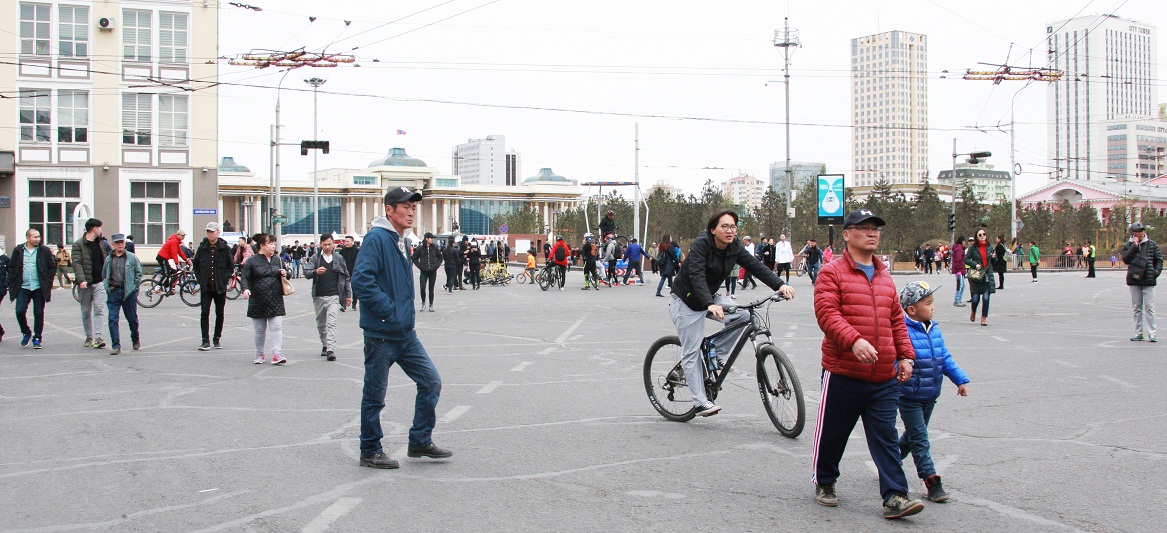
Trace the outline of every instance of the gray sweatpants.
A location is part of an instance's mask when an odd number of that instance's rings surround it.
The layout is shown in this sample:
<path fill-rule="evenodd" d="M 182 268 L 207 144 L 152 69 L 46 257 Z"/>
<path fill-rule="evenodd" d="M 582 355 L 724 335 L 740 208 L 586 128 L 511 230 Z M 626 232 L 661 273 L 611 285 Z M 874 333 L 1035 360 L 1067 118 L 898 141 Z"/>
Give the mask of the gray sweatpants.
<path fill-rule="evenodd" d="M 702 365 L 704 365 L 700 351 L 701 344 L 704 337 L 704 327 L 707 311 L 695 311 L 691 309 L 675 293 L 670 298 L 669 311 L 680 340 L 682 351 L 681 364 L 694 405 L 701 405 L 708 401 L 704 388 Z M 734 344 L 741 335 L 735 334 L 719 338 L 714 344 L 719 359 L 723 362 L 728 358 Z M 731 314 L 727 312 L 722 323 L 728 327 L 749 319 L 748 312 L 739 310 Z M 715 304 L 725 307 L 736 305 L 735 301 L 719 294 L 714 294 Z"/>
<path fill-rule="evenodd" d="M 271 355 L 282 355 L 282 328 L 283 316 L 278 316 L 267 318 L 252 318 L 254 330 L 254 338 L 257 356 L 264 354 L 265 341 L 270 341 Z"/>
<path fill-rule="evenodd" d="M 337 317 L 340 307 L 339 296 L 326 296 L 324 297 L 313 297 L 313 301 L 317 327 L 322 347 L 327 351 L 335 351 L 337 332 Z"/>
<path fill-rule="evenodd" d="M 1154 296 L 1155 286 L 1128 286 L 1130 290 L 1132 301 L 1136 335 L 1140 335 L 1144 334 L 1144 319 L 1146 326 L 1146 334 L 1150 336 L 1156 336 L 1156 324 L 1154 302 Z"/>
<path fill-rule="evenodd" d="M 88 284 L 86 289 L 78 289 L 79 294 L 83 327 L 87 339 L 96 339 L 102 337 L 102 328 L 105 323 L 107 296 L 104 281 L 92 284 Z"/>

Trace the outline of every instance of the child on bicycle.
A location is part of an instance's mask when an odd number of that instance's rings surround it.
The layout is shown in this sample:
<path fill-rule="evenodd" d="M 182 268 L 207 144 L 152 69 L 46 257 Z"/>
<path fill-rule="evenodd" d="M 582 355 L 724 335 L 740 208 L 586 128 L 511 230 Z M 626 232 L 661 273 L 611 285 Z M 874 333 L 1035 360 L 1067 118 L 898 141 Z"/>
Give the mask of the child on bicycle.
<path fill-rule="evenodd" d="M 527 253 L 526 262 L 526 267 L 525 269 L 529 280 L 533 283 L 535 279 L 536 268 L 536 254 L 533 246 Z"/>
<path fill-rule="evenodd" d="M 945 345 L 938 325 L 933 321 L 934 309 L 933 293 L 940 287 L 932 288 L 925 282 L 914 281 L 907 284 L 900 292 L 899 297 L 901 305 L 905 312 L 905 323 L 916 354 L 914 370 L 909 379 L 901 384 L 899 409 L 905 428 L 899 442 L 901 458 L 912 455 L 918 475 L 927 487 L 927 499 L 938 503 L 947 501 L 949 497 L 943 488 L 930 454 L 930 445 L 928 435 L 928 425 L 945 376 L 957 385 L 957 395 L 967 397 L 969 378 L 953 360 Z"/>

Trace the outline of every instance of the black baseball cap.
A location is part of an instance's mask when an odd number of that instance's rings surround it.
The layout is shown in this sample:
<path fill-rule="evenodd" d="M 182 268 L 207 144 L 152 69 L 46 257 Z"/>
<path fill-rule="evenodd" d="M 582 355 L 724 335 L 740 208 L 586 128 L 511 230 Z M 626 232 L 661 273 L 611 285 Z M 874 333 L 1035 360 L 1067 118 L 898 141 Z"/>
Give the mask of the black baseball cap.
<path fill-rule="evenodd" d="M 886 222 L 872 211 L 867 209 L 858 209 L 848 214 L 844 220 L 843 225 L 843 229 L 846 229 L 850 227 L 873 219 L 881 227 L 886 225 Z"/>
<path fill-rule="evenodd" d="M 422 200 L 422 194 L 407 187 L 396 187 L 387 191 L 384 197 L 385 205 L 393 205 L 409 201 L 418 202 Z"/>

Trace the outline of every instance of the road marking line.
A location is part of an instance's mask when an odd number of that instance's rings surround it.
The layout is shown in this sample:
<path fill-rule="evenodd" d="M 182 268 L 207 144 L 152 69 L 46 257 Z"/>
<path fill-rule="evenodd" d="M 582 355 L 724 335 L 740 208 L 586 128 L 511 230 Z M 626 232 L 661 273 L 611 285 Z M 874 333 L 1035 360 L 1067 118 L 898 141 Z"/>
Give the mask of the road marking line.
<path fill-rule="evenodd" d="M 999 336 L 992 336 L 993 339 L 1003 342 L 1010 342 L 1009 340 Z"/>
<path fill-rule="evenodd" d="M 530 362 L 523 362 L 509 370 L 513 372 L 518 372 L 522 371 L 528 366 L 534 363 Z"/>
<path fill-rule="evenodd" d="M 1072 368 L 1081 368 L 1081 366 L 1065 361 L 1054 359 L 1050 361 Z"/>
<path fill-rule="evenodd" d="M 320 533 L 328 530 L 331 523 L 353 510 L 363 500 L 359 498 L 341 498 L 324 510 L 306 526 L 302 530 L 303 533 Z"/>
<path fill-rule="evenodd" d="M 552 346 L 538 352 L 541 355 L 547 355 L 555 351 L 557 348 L 556 346 Z"/>
<path fill-rule="evenodd" d="M 553 342 L 557 345 L 562 345 L 574 331 L 584 323 L 588 317 L 590 313 L 585 313 Z"/>
<path fill-rule="evenodd" d="M 1108 375 L 1100 375 L 1099 377 L 1125 387 L 1130 388 L 1138 388 L 1138 386 L 1118 379 Z"/>
<path fill-rule="evenodd" d="M 793 346 L 793 342 L 789 341 L 785 341 L 782 343 L 782 347 L 785 348 L 789 348 Z"/>
<path fill-rule="evenodd" d="M 793 332 L 788 332 L 784 334 L 785 339 L 786 338 L 791 338 L 795 335 L 794 334 Z"/>
<path fill-rule="evenodd" d="M 440 422 L 453 422 L 468 411 L 472 407 L 467 405 L 461 405 L 453 408 L 438 420 Z"/>
<path fill-rule="evenodd" d="M 798 325 L 796 324 L 789 326 L 789 329 L 794 330 L 798 329 Z"/>
<path fill-rule="evenodd" d="M 492 381 L 487 384 L 477 391 L 477 394 L 487 394 L 492 392 L 497 389 L 499 385 L 500 385 L 504 382 L 500 381 Z"/>

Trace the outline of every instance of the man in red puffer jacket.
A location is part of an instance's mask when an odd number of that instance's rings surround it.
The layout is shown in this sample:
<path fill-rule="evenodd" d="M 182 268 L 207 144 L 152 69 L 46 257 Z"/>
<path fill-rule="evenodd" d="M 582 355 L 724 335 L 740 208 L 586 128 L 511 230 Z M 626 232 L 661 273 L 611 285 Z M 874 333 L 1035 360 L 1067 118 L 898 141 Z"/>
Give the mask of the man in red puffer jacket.
<path fill-rule="evenodd" d="M 862 417 L 870 454 L 878 470 L 885 518 L 894 519 L 919 513 L 925 505 L 919 499 L 908 499 L 908 484 L 902 467 L 896 424 L 900 383 L 911 377 L 915 355 L 904 321 L 895 286 L 885 264 L 875 257 L 884 221 L 869 210 L 861 209 L 848 214 L 844 221 L 842 234 L 846 247 L 839 258 L 823 267 L 815 284 L 814 305 L 816 318 L 825 335 L 822 345 L 822 391 L 812 459 L 817 503 L 831 507 L 839 505 L 833 486 L 839 475 L 839 463 L 856 422 Z"/>

